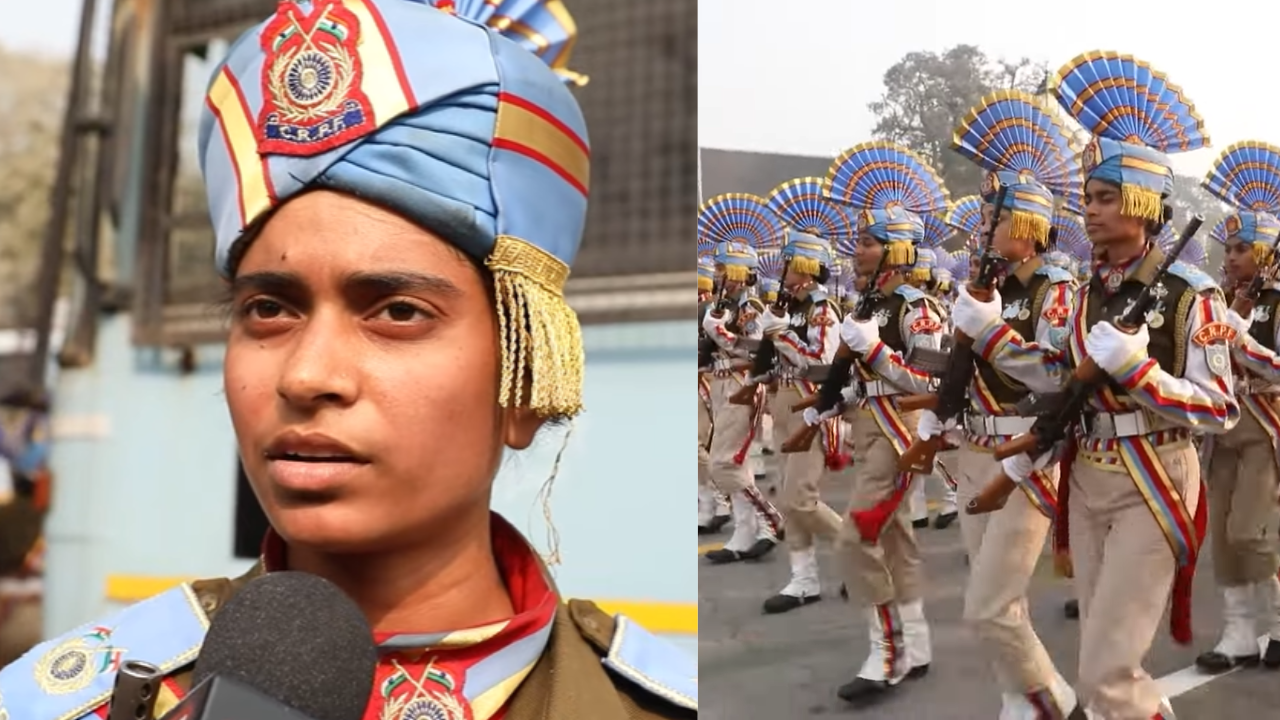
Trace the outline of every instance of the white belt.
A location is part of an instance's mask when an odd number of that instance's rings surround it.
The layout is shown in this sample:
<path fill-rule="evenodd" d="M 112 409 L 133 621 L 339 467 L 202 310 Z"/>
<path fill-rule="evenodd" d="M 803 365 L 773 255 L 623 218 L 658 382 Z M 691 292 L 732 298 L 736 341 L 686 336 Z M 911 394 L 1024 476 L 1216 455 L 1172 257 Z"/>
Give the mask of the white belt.
<path fill-rule="evenodd" d="M 896 395 L 902 394 L 902 391 L 895 386 L 883 380 L 879 380 L 870 382 L 859 383 L 859 391 L 861 396 L 866 398 Z"/>
<path fill-rule="evenodd" d="M 967 414 L 965 421 L 966 428 L 972 435 L 981 436 L 1013 436 L 1029 432 L 1035 421 L 1035 418 L 1011 416 L 996 416 L 972 414 Z"/>
<path fill-rule="evenodd" d="M 1101 413 L 1086 415 L 1084 424 L 1088 437 L 1095 439 L 1109 439 L 1141 436 L 1167 429 L 1170 425 L 1142 410 L 1124 413 Z"/>

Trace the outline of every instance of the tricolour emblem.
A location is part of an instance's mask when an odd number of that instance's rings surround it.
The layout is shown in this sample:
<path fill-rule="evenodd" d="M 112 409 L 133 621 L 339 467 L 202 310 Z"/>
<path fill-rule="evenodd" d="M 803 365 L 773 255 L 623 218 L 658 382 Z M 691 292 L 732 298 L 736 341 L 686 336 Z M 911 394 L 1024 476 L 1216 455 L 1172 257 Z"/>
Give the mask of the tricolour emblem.
<path fill-rule="evenodd" d="M 60 695 L 75 693 L 88 687 L 98 675 L 117 670 L 126 650 L 111 645 L 112 629 L 104 627 L 93 627 L 87 634 L 67 640 L 48 651 L 35 665 L 34 672 L 37 685 L 45 694 Z"/>
<path fill-rule="evenodd" d="M 377 127 L 369 100 L 362 90 L 363 71 L 358 50 L 361 29 L 358 18 L 338 0 L 315 0 L 308 15 L 294 2 L 283 2 L 260 36 L 265 55 L 262 72 L 263 106 L 258 119 L 258 145 L 260 153 L 305 157 L 316 155 L 364 136 Z"/>

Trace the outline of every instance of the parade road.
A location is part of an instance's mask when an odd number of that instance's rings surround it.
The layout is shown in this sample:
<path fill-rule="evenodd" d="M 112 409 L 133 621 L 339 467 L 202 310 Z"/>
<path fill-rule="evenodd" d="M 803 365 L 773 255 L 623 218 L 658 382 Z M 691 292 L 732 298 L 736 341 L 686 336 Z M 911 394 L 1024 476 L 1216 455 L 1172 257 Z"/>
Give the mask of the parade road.
<path fill-rule="evenodd" d="M 835 715 L 873 719 L 994 720 L 999 714 L 999 691 L 961 620 L 967 568 L 957 523 L 947 529 L 917 529 L 929 578 L 925 610 L 931 624 L 934 657 L 929 673 L 922 679 L 906 681 L 875 707 L 855 709 L 836 697 L 836 688 L 854 677 L 867 653 L 867 629 L 857 606 L 840 600 L 838 570 L 830 547 L 819 547 L 824 600 L 783 615 L 765 616 L 760 603 L 787 583 L 789 574 L 784 546 L 761 561 L 715 567 L 701 560 L 699 617 L 700 717 L 710 720 L 773 720 Z M 1197 577 L 1194 602 L 1194 645 L 1177 646 L 1168 635 L 1166 616 L 1145 666 L 1161 682 L 1180 720 L 1275 717 L 1280 704 L 1280 673 L 1246 668 L 1218 677 L 1204 677 L 1192 667 L 1195 655 L 1215 645 L 1221 624 L 1221 603 L 1206 550 Z M 1064 618 L 1063 603 L 1071 597 L 1071 582 L 1054 576 L 1047 552 L 1030 585 L 1029 606 L 1035 628 L 1066 679 L 1075 679 L 1078 637 L 1077 621 Z M 847 490 L 833 482 L 824 487 L 824 499 L 840 512 L 847 505 Z M 728 539 L 724 535 L 700 537 L 701 554 Z"/>

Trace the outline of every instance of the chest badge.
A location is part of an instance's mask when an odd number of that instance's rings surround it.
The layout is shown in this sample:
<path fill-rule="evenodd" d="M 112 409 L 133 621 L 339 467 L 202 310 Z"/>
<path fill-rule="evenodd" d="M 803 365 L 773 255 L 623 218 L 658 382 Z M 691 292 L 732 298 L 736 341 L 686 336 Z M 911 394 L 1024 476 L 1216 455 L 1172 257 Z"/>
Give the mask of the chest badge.
<path fill-rule="evenodd" d="M 887 308 L 883 308 L 878 310 L 873 314 L 873 318 L 879 327 L 883 327 L 887 326 L 889 321 L 889 312 Z"/>
<path fill-rule="evenodd" d="M 1269 321 L 1271 317 L 1271 306 L 1255 306 L 1252 315 L 1252 323 L 1265 323 Z"/>
<path fill-rule="evenodd" d="M 1012 319 L 1023 320 L 1027 320 L 1030 316 L 1029 302 L 1025 297 L 1009 304 L 1003 311 L 1002 318 L 1008 320 Z"/>

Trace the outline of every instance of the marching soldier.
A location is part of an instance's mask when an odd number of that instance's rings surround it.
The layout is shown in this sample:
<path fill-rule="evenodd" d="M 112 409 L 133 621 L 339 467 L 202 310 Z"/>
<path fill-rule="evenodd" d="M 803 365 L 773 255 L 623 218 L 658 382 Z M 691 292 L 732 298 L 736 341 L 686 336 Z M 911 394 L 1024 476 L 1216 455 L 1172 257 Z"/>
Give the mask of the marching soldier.
<path fill-rule="evenodd" d="M 698 480 L 699 484 L 698 505 L 698 535 L 715 534 L 730 521 L 730 506 L 725 496 L 717 490 L 711 479 L 709 445 L 713 430 L 712 417 L 710 364 L 712 360 L 709 344 L 712 340 L 700 329 L 700 351 L 698 381 Z M 711 308 L 715 276 L 713 259 L 700 256 L 698 263 L 698 289 L 699 317 L 704 317 Z"/>
<path fill-rule="evenodd" d="M 1000 91 L 980 101 L 956 130 L 952 147 L 988 171 L 982 187 L 984 233 L 994 224 L 991 250 L 1005 262 L 1004 275 L 988 308 L 998 307 L 1004 324 L 1022 337 L 1036 339 L 1036 354 L 1061 353 L 1075 283 L 1068 272 L 1046 262 L 1055 195 L 1080 193 L 1078 148 L 1070 146 L 1068 131 L 1032 96 L 1016 91 Z M 1036 720 L 1047 710 L 1052 717 L 1083 716 L 1073 691 L 1057 670 L 1032 626 L 1026 608 L 1026 593 L 1057 508 L 1057 466 L 1036 471 L 1001 509 L 989 514 L 964 514 L 960 526 L 971 565 L 963 615 L 992 664 L 1003 695 L 1001 718 Z M 960 452 L 958 472 L 959 495 L 967 505 L 1001 468 L 992 454 L 993 447 L 1030 430 L 1035 418 L 1020 417 L 1014 406 L 1029 393 L 1027 387 L 1001 373 L 987 360 L 976 358 L 974 376 L 968 388 L 969 406 L 963 418 L 965 442 Z M 971 313 L 972 303 L 957 302 L 952 318 L 958 331 L 977 338 L 988 318 Z M 923 410 L 917 431 L 922 440 L 943 434 L 946 429 L 932 410 Z M 998 211 L 995 203 L 1002 186 L 1006 193 Z M 1005 152 L 1010 145 L 1021 148 L 1018 154 Z"/>
<path fill-rule="evenodd" d="M 1237 364 L 1236 395 L 1244 410 L 1236 427 L 1225 435 L 1207 437 L 1202 447 L 1209 491 L 1209 532 L 1213 538 L 1213 562 L 1216 580 L 1224 595 L 1224 624 L 1218 645 L 1197 657 L 1196 667 L 1213 674 L 1259 662 L 1258 633 L 1270 637 L 1262 660 L 1268 668 L 1280 668 L 1280 563 L 1272 533 L 1277 513 L 1277 440 L 1280 436 L 1280 333 L 1276 321 L 1280 291 L 1274 277 L 1275 249 L 1280 223 L 1275 216 L 1280 206 L 1280 149 L 1258 142 L 1237 143 L 1223 152 L 1202 185 L 1222 200 L 1243 208 L 1221 220 L 1212 236 L 1225 245 L 1225 273 L 1235 295 L 1229 316 L 1236 333 L 1231 352 Z M 1247 177 L 1239 174 L 1247 166 Z"/>
<path fill-rule="evenodd" d="M 926 475 L 916 475 L 908 501 L 908 508 L 914 529 L 923 529 L 929 527 L 929 513 L 927 501 L 927 485 L 930 479 L 942 487 L 942 497 L 938 514 L 934 522 L 935 529 L 946 529 L 957 519 L 956 490 L 949 475 L 939 465 L 937 472 Z M 916 262 L 911 271 L 911 284 L 938 301 L 944 333 L 950 333 L 950 320 L 947 304 L 939 294 L 934 277 L 938 271 L 936 251 L 928 248 L 918 248 Z"/>
<path fill-rule="evenodd" d="M 1167 152 L 1193 150 L 1208 143 L 1200 120 L 1180 90 L 1144 63 L 1112 52 L 1089 52 L 1059 70 L 1052 83 L 1060 103 L 1095 136 L 1083 154 L 1085 223 L 1099 260 L 1087 287 L 1079 290 L 1065 328 L 1065 353 L 1055 357 L 1005 323 L 999 302 L 980 303 L 965 294 L 957 301 L 956 317 L 968 316 L 964 328 L 982 327 L 973 342 L 988 362 L 1037 393 L 1062 388 L 1073 372 L 1090 389 L 1076 459 L 1058 500 L 1066 507 L 1071 555 L 1079 596 L 1081 640 L 1077 691 L 1081 704 L 1107 720 L 1172 719 L 1172 708 L 1142 664 L 1173 589 L 1172 631 L 1178 642 L 1190 642 L 1190 582 L 1203 533 L 1204 505 L 1192 432 L 1223 433 L 1235 426 L 1240 412 L 1232 392 L 1226 304 L 1216 283 L 1197 268 L 1176 262 L 1162 278 L 1157 276 L 1165 257 L 1153 242 L 1172 212 L 1166 202 L 1173 185 Z M 1131 335 L 1112 324 L 1143 295 L 1155 300 L 1143 326 Z M 1025 482 L 1043 460 L 1022 454 L 1005 459 L 1002 469 L 1014 480 Z M 1062 437 L 1061 413 L 1050 413 L 1035 423 L 1045 438 Z"/>
<path fill-rule="evenodd" d="M 854 384 L 847 391 L 847 417 L 852 425 L 854 452 L 853 486 L 847 521 L 842 527 L 839 548 L 850 593 L 864 607 L 869 633 L 869 654 L 855 678 L 837 690 L 840 698 L 859 704 L 876 700 L 907 677 L 922 677 L 931 662 L 930 632 L 924 615 L 922 561 L 909 519 L 899 507 L 909 489 L 912 477 L 897 470 L 897 459 L 910 443 L 915 417 L 897 410 L 895 397 L 905 392 L 927 392 L 932 378 L 902 360 L 911 347 L 939 349 L 943 330 L 941 309 L 936 300 L 906 283 L 925 229 L 920 214 L 939 213 L 947 209 L 947 193 L 938 174 L 914 152 L 890 143 L 872 142 L 853 147 L 838 158 L 828 170 L 827 185 L 831 198 L 856 208 L 857 232 L 854 259 L 857 275 L 867 277 L 865 314 L 846 316 L 840 331 L 842 357 L 856 356 Z M 820 406 L 806 410 L 806 424 L 813 426 L 834 409 Z M 837 388 L 847 379 L 832 375 L 823 386 Z"/>
<path fill-rule="evenodd" d="M 789 314 L 763 313 L 761 323 L 766 336 L 772 338 L 778 354 L 774 375 L 777 384 L 770 403 L 775 437 L 786 438 L 803 425 L 803 414 L 792 407 L 816 393 L 816 385 L 805 376 L 811 367 L 830 365 L 838 345 L 839 307 L 827 289 L 834 266 L 831 248 L 834 242 L 845 242 L 853 236 L 853 222 L 845 209 L 823 198 L 821 178 L 800 178 L 781 184 L 770 193 L 768 205 L 789 227 L 781 258 L 784 264 L 783 289 L 793 300 Z M 822 599 L 816 552 L 817 540 L 836 542 L 842 522 L 841 517 L 820 498 L 820 486 L 829 469 L 839 469 L 844 452 L 843 433 L 838 419 L 833 418 L 824 423 L 822 441 L 803 452 L 784 453 L 782 465 L 783 511 L 786 517 L 791 579 L 778 593 L 764 600 L 764 612 L 772 614 L 787 612 Z"/>
<path fill-rule="evenodd" d="M 710 383 L 713 428 L 709 450 L 710 476 L 718 491 L 728 496 L 732 507 L 733 533 L 722 548 L 707 553 L 705 557 L 716 565 L 763 557 L 777 545 L 781 517 L 757 489 L 748 458 L 760 419 L 758 406 L 742 406 L 729 401 L 747 382 L 751 360 L 752 342 L 761 339 L 759 317 L 765 307 L 750 291 L 757 281 L 758 249 L 778 245 L 786 229 L 757 196 L 732 192 L 706 201 L 700 211 L 699 228 L 701 239 L 715 244 L 714 261 L 719 298 L 702 319 L 702 327 L 715 346 L 712 377 Z"/>

